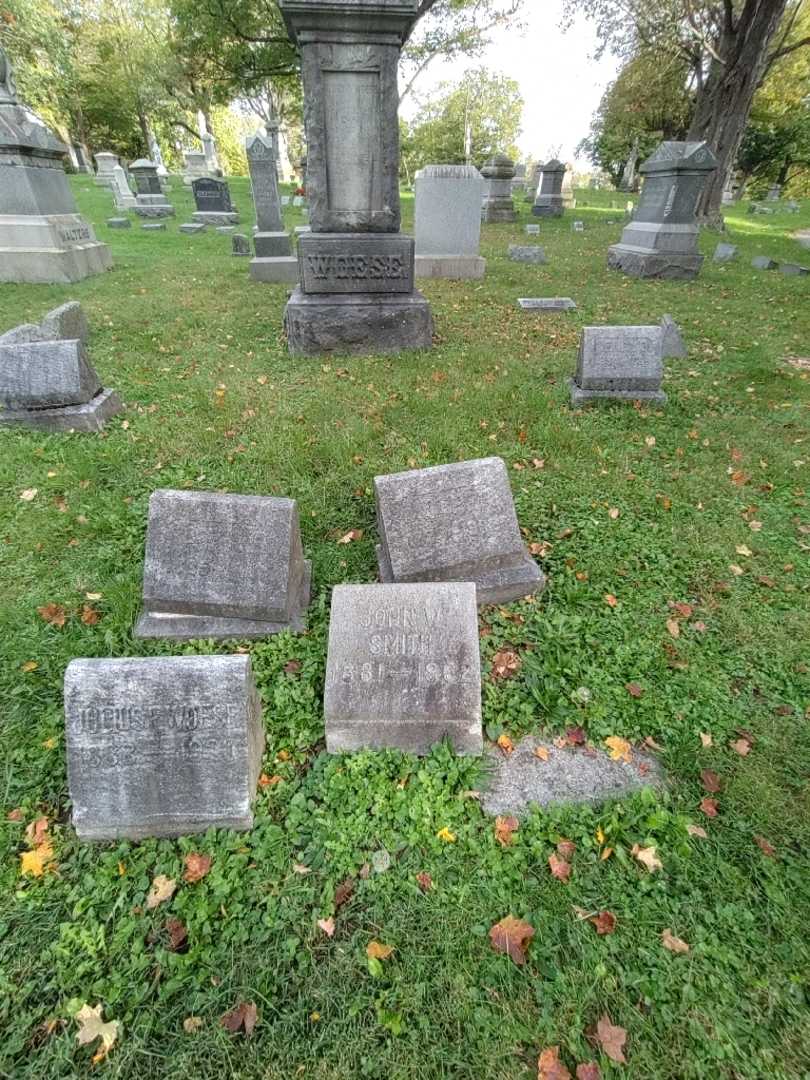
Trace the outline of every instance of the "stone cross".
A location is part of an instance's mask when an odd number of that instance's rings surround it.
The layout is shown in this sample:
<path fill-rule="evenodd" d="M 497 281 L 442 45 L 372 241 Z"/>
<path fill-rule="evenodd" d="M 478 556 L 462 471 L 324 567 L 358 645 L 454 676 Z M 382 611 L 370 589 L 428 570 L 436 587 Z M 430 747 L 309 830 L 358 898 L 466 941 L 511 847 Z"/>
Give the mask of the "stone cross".
<path fill-rule="evenodd" d="M 259 232 L 280 232 L 284 230 L 281 209 L 276 163 L 275 145 L 271 137 L 257 132 L 247 140 L 246 149 L 256 215 L 257 228 Z"/>

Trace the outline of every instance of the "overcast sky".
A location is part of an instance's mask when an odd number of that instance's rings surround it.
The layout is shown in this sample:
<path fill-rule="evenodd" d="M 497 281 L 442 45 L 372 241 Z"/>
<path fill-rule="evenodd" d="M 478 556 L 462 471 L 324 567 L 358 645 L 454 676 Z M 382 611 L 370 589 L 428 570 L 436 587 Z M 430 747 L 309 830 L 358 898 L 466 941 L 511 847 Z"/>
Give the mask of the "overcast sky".
<path fill-rule="evenodd" d="M 507 29 L 499 30 L 481 60 L 464 60 L 451 64 L 435 62 L 415 87 L 417 97 L 425 95 L 439 82 L 458 80 L 469 67 L 484 65 L 488 70 L 508 75 L 518 82 L 525 101 L 522 133 L 519 143 L 522 155 L 546 160 L 553 152 L 566 161 L 573 161 L 576 145 L 588 134 L 592 117 L 607 85 L 617 74 L 617 60 L 610 55 L 597 62 L 592 57 L 597 44 L 593 25 L 582 18 L 566 33 L 561 30 L 562 0 L 529 0 L 523 20 L 526 28 L 522 33 Z M 415 102 L 411 100 L 403 104 L 403 116 L 413 115 Z M 579 162 L 584 168 L 590 163 Z"/>

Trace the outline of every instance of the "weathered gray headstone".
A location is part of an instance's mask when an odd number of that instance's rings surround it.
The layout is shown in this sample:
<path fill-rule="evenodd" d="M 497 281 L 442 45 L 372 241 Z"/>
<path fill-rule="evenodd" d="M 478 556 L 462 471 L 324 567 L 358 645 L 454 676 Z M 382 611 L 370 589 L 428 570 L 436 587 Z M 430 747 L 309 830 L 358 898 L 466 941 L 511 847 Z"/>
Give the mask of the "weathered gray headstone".
<path fill-rule="evenodd" d="M 63 158 L 67 150 L 38 117 L 18 102 L 11 65 L 4 50 L 0 45 L 0 282 L 39 283 L 70 283 L 111 268 L 112 258 L 109 247 L 97 241 L 92 227 L 78 212 L 63 166 Z"/>
<path fill-rule="evenodd" d="M 526 224 L 524 231 L 527 236 L 538 235 L 540 234 L 540 226 L 537 224 Z"/>
<path fill-rule="evenodd" d="M 263 282 L 297 282 L 299 273 L 298 260 L 293 253 L 290 237 L 283 223 L 279 193 L 275 145 L 269 136 L 258 133 L 247 140 L 246 149 L 257 222 L 254 240 L 256 256 L 250 263 L 250 275 L 253 280 Z"/>
<path fill-rule="evenodd" d="M 197 235 L 206 231 L 206 225 L 203 223 L 184 223 L 179 226 L 179 232 L 186 235 Z"/>
<path fill-rule="evenodd" d="M 184 836 L 216 827 L 248 831 L 253 823 L 251 804 L 256 792 L 265 740 L 260 703 L 249 656 L 236 655 L 74 660 L 66 668 L 64 688 L 68 778 L 75 830 L 81 840 L 105 840 Z"/>
<path fill-rule="evenodd" d="M 259 638 L 286 630 L 303 631 L 310 595 L 311 563 L 304 559 L 296 503 L 290 499 L 188 491 L 158 490 L 150 498 L 144 574 L 144 612 L 136 625 L 135 636 L 148 638 L 197 639 Z"/>
<path fill-rule="evenodd" d="M 544 248 L 539 245 L 510 245 L 508 249 L 508 256 L 512 261 L 537 264 L 545 264 L 547 261 Z"/>
<path fill-rule="evenodd" d="M 666 315 L 661 319 L 662 339 L 662 358 L 687 358 L 688 352 L 680 328 L 671 315 Z"/>
<path fill-rule="evenodd" d="M 696 210 L 707 179 L 717 166 L 716 158 L 705 142 L 664 142 L 640 168 L 645 179 L 638 207 L 623 231 L 621 241 L 608 250 L 608 267 L 639 278 L 690 279 L 698 275 L 703 263 L 703 256 L 698 253 L 698 226 L 696 220 Z"/>
<path fill-rule="evenodd" d="M 510 223 L 518 220 L 512 197 L 511 182 L 515 173 L 514 163 L 507 155 L 497 154 L 481 167 L 481 174 L 484 180 L 481 215 L 483 221 L 489 223 Z"/>
<path fill-rule="evenodd" d="M 573 223 L 572 230 L 575 232 L 585 232 L 585 225 L 583 221 L 574 221 Z"/>
<path fill-rule="evenodd" d="M 577 205 L 577 201 L 574 194 L 573 181 L 573 173 L 570 167 L 566 165 L 566 170 L 562 181 L 561 190 L 562 201 L 564 209 L 575 209 Z"/>
<path fill-rule="evenodd" d="M 232 255 L 236 257 L 250 257 L 252 254 L 250 243 L 247 236 L 243 234 L 234 234 L 232 237 Z"/>
<path fill-rule="evenodd" d="M 130 172 L 133 177 L 137 190 L 136 203 L 133 211 L 140 217 L 150 219 L 159 219 L 175 216 L 175 209 L 166 199 L 158 172 L 158 165 L 148 159 L 140 159 L 130 164 Z"/>
<path fill-rule="evenodd" d="M 401 49 L 419 15 L 419 0 L 280 0 L 279 5 L 291 38 L 300 48 L 305 100 L 304 111 L 308 154 L 305 177 L 312 232 L 298 236 L 300 286 L 293 292 L 284 315 L 289 351 L 294 355 L 316 355 L 333 352 L 363 355 L 432 347 L 432 318 L 429 304 L 417 290 L 402 291 L 402 282 L 413 281 L 414 241 L 400 234 L 399 139 L 397 68 Z"/>
<path fill-rule="evenodd" d="M 95 177 L 95 183 L 100 186 L 112 187 L 113 183 L 114 169 L 120 164 L 118 156 L 110 152 L 100 152 L 95 155 L 97 170 Z"/>
<path fill-rule="evenodd" d="M 142 230 L 149 231 L 167 231 L 167 226 L 165 222 L 161 221 L 162 222 L 148 222 L 141 225 Z"/>
<path fill-rule="evenodd" d="M 114 217 L 107 220 L 107 226 L 112 229 L 127 229 L 131 228 L 131 222 L 129 218 Z"/>
<path fill-rule="evenodd" d="M 777 184 L 773 184 L 769 189 L 766 197 L 768 201 L 777 202 L 781 199 L 781 185 Z"/>
<path fill-rule="evenodd" d="M 552 298 L 518 298 L 518 306 L 523 310 L 534 311 L 559 311 L 576 310 L 577 306 L 573 299 L 569 298 L 556 297 Z"/>
<path fill-rule="evenodd" d="M 56 341 L 68 339 L 78 340 L 85 345 L 89 339 L 90 331 L 86 317 L 80 303 L 75 301 L 71 301 L 49 312 L 42 321 L 40 326 L 46 340 Z"/>
<path fill-rule="evenodd" d="M 726 243 L 719 243 L 716 248 L 713 257 L 713 262 L 723 263 L 735 260 L 738 253 L 738 248 L 734 245 Z"/>
<path fill-rule="evenodd" d="M 382 582 L 473 581 L 477 586 L 479 604 L 505 603 L 534 593 L 544 588 L 545 578 L 522 542 L 506 467 L 502 459 L 494 457 L 374 477 L 379 540 L 376 552 Z"/>
<path fill-rule="evenodd" d="M 663 328 L 659 326 L 607 326 L 583 328 L 576 375 L 569 381 L 572 405 L 576 407 L 604 399 L 666 403 L 666 396 L 661 389 L 663 374 Z"/>
<path fill-rule="evenodd" d="M 202 151 L 185 151 L 184 156 L 185 169 L 183 176 L 183 183 L 187 186 L 191 186 L 194 180 L 208 176 L 208 170 L 205 153 Z"/>
<path fill-rule="evenodd" d="M 239 223 L 239 215 L 232 203 L 229 186 L 225 181 L 211 177 L 205 177 L 194 180 L 191 185 L 196 207 L 195 211 L 192 216 L 194 222 L 213 225 L 234 225 Z"/>
<path fill-rule="evenodd" d="M 416 242 L 415 273 L 418 278 L 479 279 L 485 275 L 486 262 L 480 255 L 481 212 L 483 180 L 478 170 L 471 166 L 457 165 L 429 165 L 417 172 L 415 180 L 415 236 Z"/>
<path fill-rule="evenodd" d="M 752 267 L 756 269 L 767 270 L 773 270 L 777 269 L 779 264 L 774 260 L 767 256 L 756 256 L 752 261 Z"/>
<path fill-rule="evenodd" d="M 332 596 L 324 703 L 327 752 L 336 753 L 365 749 L 396 749 L 422 755 L 446 738 L 458 753 L 476 755 L 482 752 L 481 679 L 475 584 L 451 583 L 335 586 Z"/>
<path fill-rule="evenodd" d="M 552 159 L 543 165 L 532 211 L 533 215 L 539 217 L 558 217 L 563 215 L 565 209 L 562 192 L 562 185 L 565 172 L 565 165 L 556 159 Z"/>
<path fill-rule="evenodd" d="M 784 262 L 779 264 L 779 269 L 781 273 L 787 276 L 804 276 L 810 274 L 810 267 L 805 267 L 798 264 Z"/>
<path fill-rule="evenodd" d="M 137 204 L 137 199 L 132 193 L 126 173 L 122 166 L 117 162 L 113 169 L 109 187 L 110 186 L 113 196 L 116 210 L 121 210 L 134 209 Z"/>

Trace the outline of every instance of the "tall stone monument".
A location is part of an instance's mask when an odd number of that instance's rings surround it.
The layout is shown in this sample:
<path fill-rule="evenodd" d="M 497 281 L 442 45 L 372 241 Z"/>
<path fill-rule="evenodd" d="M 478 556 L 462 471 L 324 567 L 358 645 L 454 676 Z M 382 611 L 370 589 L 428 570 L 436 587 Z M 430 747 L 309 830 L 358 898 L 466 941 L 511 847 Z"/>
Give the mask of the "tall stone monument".
<path fill-rule="evenodd" d="M 704 261 L 698 250 L 699 229 L 696 220 L 696 210 L 707 179 L 717 166 L 717 160 L 705 142 L 664 142 L 641 167 L 640 171 L 645 178 L 638 206 L 631 220 L 624 229 L 620 242 L 608 250 L 608 266 L 636 278 L 692 279 L 698 275 Z"/>
<path fill-rule="evenodd" d="M 513 203 L 511 182 L 515 174 L 515 165 L 507 155 L 497 154 L 481 168 L 481 174 L 485 181 L 481 214 L 483 221 L 489 223 L 509 223 L 518 220 Z"/>
<path fill-rule="evenodd" d="M 11 64 L 0 46 L 0 282 L 55 283 L 74 282 L 112 267 L 112 257 L 108 246 L 96 240 L 93 229 L 78 212 L 62 163 L 66 150 L 37 116 L 18 102 Z"/>
<path fill-rule="evenodd" d="M 250 264 L 250 276 L 255 282 L 298 282 L 298 259 L 293 255 L 290 237 L 284 226 L 281 210 L 276 158 L 276 144 L 271 134 L 256 133 L 246 141 L 246 150 L 256 216 L 256 229 L 254 233 L 255 257 Z"/>
<path fill-rule="evenodd" d="M 306 183 L 311 232 L 299 235 L 300 286 L 293 292 L 284 316 L 290 352 L 294 355 L 316 355 L 328 352 L 371 354 L 432 347 L 432 318 L 428 302 L 414 287 L 414 240 L 400 233 L 398 92 L 397 69 L 401 48 L 416 20 L 419 0 L 280 0 L 280 7 L 290 34 L 301 50 L 305 102 L 304 109 L 307 145 Z"/>
<path fill-rule="evenodd" d="M 481 211 L 483 180 L 476 168 L 463 165 L 430 165 L 417 172 L 415 182 L 416 276 L 458 279 L 479 279 L 484 276 L 486 262 L 480 255 Z"/>
<path fill-rule="evenodd" d="M 532 215 L 539 217 L 559 217 L 563 215 L 564 209 L 564 201 L 562 191 L 562 187 L 566 169 L 565 165 L 557 159 L 553 159 L 543 165 L 541 175 L 532 209 Z"/>

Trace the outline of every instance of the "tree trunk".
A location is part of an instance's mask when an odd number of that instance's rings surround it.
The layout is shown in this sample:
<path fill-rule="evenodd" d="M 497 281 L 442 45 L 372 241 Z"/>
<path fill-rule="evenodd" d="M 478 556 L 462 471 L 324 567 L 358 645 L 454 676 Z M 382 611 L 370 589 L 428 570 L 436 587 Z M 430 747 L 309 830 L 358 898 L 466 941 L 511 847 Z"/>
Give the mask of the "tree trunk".
<path fill-rule="evenodd" d="M 698 220 L 711 225 L 721 221 L 722 195 L 734 163 L 747 123 L 752 103 L 766 64 L 768 47 L 780 23 L 788 0 L 746 0 L 744 7 L 735 20 L 726 26 L 717 51 L 722 60 L 713 59 L 697 99 L 695 112 L 688 137 L 689 141 L 707 141 L 718 160 L 718 169 L 707 181 L 697 212 Z"/>
<path fill-rule="evenodd" d="M 146 156 L 148 156 L 151 150 L 149 137 L 150 133 L 149 123 L 143 111 L 139 109 L 138 114 L 138 119 L 143 141 Z"/>
<path fill-rule="evenodd" d="M 791 167 L 793 163 L 791 159 L 787 158 L 783 163 L 776 181 L 780 188 L 784 188 L 788 181 Z"/>

